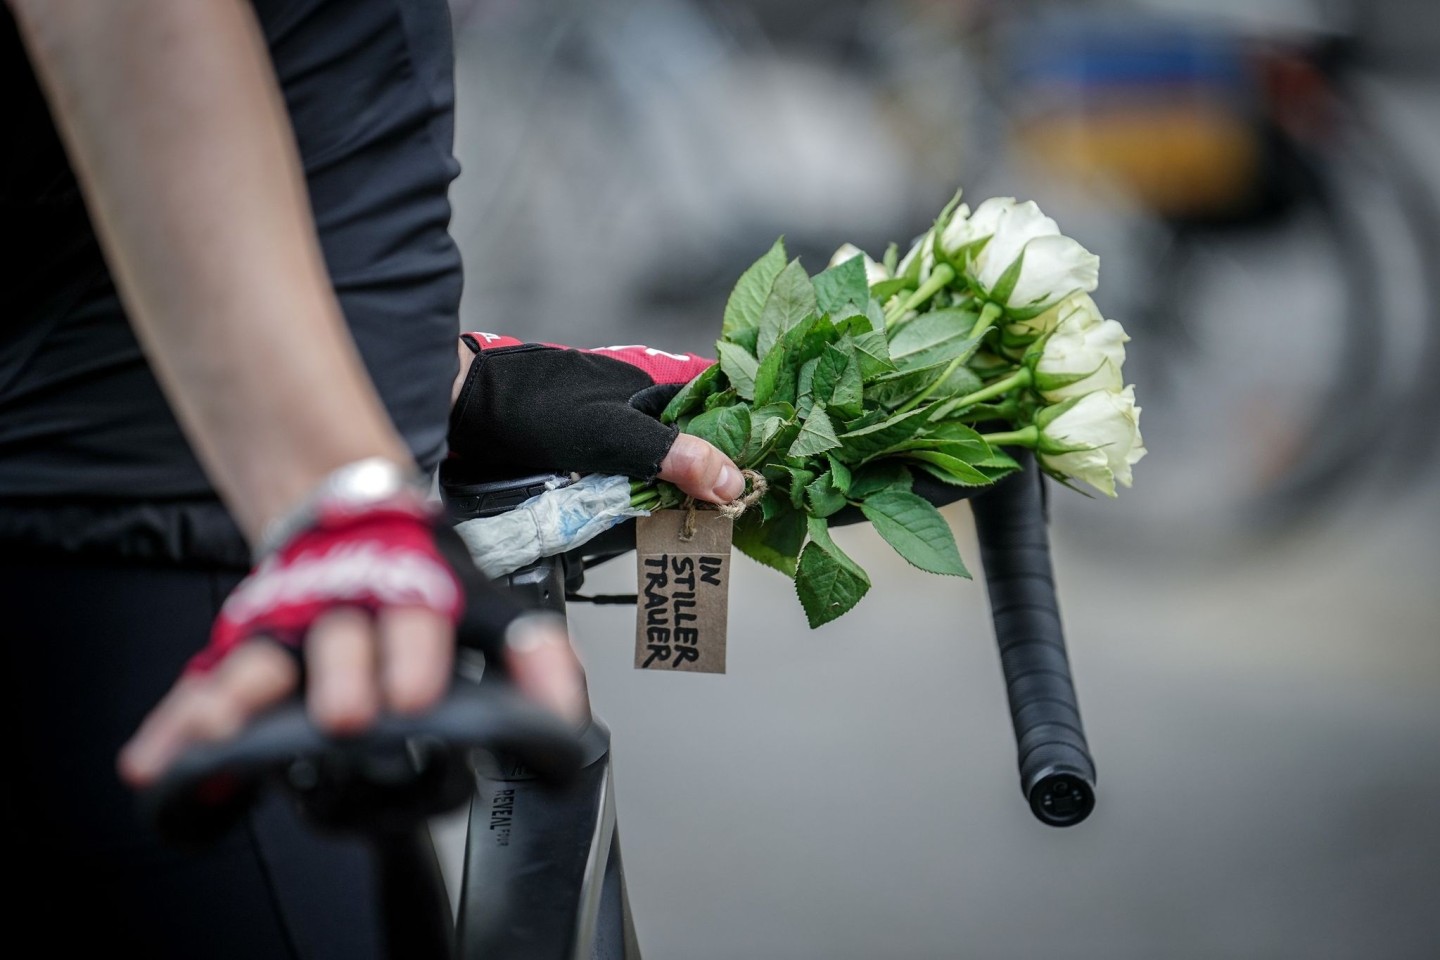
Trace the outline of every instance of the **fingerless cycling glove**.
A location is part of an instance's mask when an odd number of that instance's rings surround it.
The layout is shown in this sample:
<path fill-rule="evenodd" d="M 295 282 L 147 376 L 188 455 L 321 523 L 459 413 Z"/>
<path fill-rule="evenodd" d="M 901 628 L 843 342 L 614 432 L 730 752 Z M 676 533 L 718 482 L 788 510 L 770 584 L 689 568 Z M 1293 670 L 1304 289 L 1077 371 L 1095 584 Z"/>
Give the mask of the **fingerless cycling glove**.
<path fill-rule="evenodd" d="M 208 646 L 191 660 L 186 672 L 208 672 L 243 641 L 262 636 L 298 651 L 309 629 L 322 614 L 338 607 L 357 608 L 373 615 L 386 607 L 415 606 L 432 609 L 457 627 L 459 641 L 493 655 L 502 642 L 506 626 L 523 612 L 521 607 L 479 573 L 455 533 L 433 508 L 415 495 L 362 507 L 321 510 L 317 521 L 263 560 L 228 596 L 214 625 Z"/>
<path fill-rule="evenodd" d="M 520 471 L 597 472 L 622 474 L 647 480 L 654 478 L 676 435 L 676 429 L 655 419 L 678 390 L 714 362 L 693 354 L 674 354 L 639 345 L 580 350 L 551 344 L 529 343 L 488 333 L 469 333 L 461 338 L 476 355 L 453 409 L 450 424 L 451 454 Z"/>

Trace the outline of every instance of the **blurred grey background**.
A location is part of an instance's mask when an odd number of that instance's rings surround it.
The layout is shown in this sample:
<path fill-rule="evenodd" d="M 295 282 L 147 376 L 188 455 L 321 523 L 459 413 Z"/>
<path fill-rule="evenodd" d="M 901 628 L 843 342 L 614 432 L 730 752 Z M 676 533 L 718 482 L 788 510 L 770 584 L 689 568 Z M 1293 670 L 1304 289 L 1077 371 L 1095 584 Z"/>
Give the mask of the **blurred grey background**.
<path fill-rule="evenodd" d="M 626 607 L 572 609 L 597 708 L 614 730 L 620 825 L 641 944 L 650 958 L 1424 958 L 1440 956 L 1440 492 L 1433 450 L 1440 404 L 1440 6 L 1430 1 L 1205 0 L 1132 3 L 840 0 L 454 0 L 460 88 L 455 232 L 467 260 L 466 327 L 587 346 L 632 342 L 706 353 L 732 280 L 781 233 L 813 273 L 847 240 L 878 255 L 890 240 L 907 243 L 961 184 L 972 203 L 996 194 L 1029 197 L 1103 258 L 1098 303 L 1133 334 L 1127 372 L 1137 385 L 1149 455 L 1117 502 L 1054 491 L 1053 537 L 1072 660 L 1101 781 L 1095 816 L 1070 831 L 1039 826 L 1022 801 L 983 587 L 908 569 L 869 529 L 846 528 L 836 538 L 873 576 L 873 591 L 851 615 L 811 633 L 785 579 L 739 560 L 732 589 L 729 675 L 642 675 L 629 667 L 633 615 Z M 602 593 L 632 590 L 634 570 L 617 560 L 587 584 Z M 979 565 L 964 504 L 947 509 L 972 568 Z"/>

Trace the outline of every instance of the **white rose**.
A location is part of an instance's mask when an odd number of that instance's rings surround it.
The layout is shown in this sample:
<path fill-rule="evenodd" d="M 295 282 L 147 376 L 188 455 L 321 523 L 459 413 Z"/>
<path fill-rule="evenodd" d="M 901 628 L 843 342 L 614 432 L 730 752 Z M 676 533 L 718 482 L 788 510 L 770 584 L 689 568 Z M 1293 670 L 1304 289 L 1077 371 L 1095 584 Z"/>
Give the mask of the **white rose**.
<path fill-rule="evenodd" d="M 1130 386 L 1119 392 L 1098 391 L 1041 411 L 1036 422 L 1040 432 L 1038 451 L 1041 462 L 1052 471 L 1089 484 L 1109 496 L 1115 496 L 1115 482 L 1127 487 L 1132 483 L 1131 467 L 1147 453 L 1138 426 L 1140 408 L 1135 405 L 1134 388 Z"/>
<path fill-rule="evenodd" d="M 1100 311 L 1088 294 L 1079 292 L 1058 302 L 1044 311 L 1032 316 L 1006 322 L 1004 328 L 1008 335 L 1029 341 L 1033 341 L 1055 330 L 1063 318 L 1078 309 L 1094 315 L 1097 323 L 1101 316 Z"/>
<path fill-rule="evenodd" d="M 1094 290 L 1098 280 L 1098 258 L 1076 241 L 1061 234 L 1054 220 L 1044 215 L 1033 201 L 1018 203 L 1012 198 L 991 198 L 980 205 L 969 217 L 956 216 L 948 223 L 939 239 L 942 250 L 963 262 L 966 274 L 985 296 L 1012 311 L 1027 314 L 1039 313 L 1077 292 Z"/>
<path fill-rule="evenodd" d="M 941 246 L 953 256 L 963 252 L 965 248 L 977 245 L 994 235 L 999 228 L 1004 217 L 1016 202 L 1013 198 L 991 198 L 983 202 L 972 214 L 967 208 L 948 222 L 941 235 Z"/>
<path fill-rule="evenodd" d="M 953 223 L 965 221 L 970 215 L 969 205 L 958 202 L 961 194 L 957 193 L 941 212 L 937 220 L 937 225 L 933 226 L 918 238 L 897 265 L 895 276 L 906 277 L 919 285 L 928 280 L 935 264 L 935 245 L 936 229 L 948 230 Z"/>
<path fill-rule="evenodd" d="M 923 284 L 933 270 L 934 264 L 934 252 L 933 248 L 934 236 L 933 230 L 928 230 L 918 238 L 897 265 L 896 277 L 907 277 L 918 285 Z"/>
<path fill-rule="evenodd" d="M 886 280 L 891 279 L 891 275 L 884 265 L 875 261 L 853 244 L 845 243 L 835 251 L 830 260 L 828 266 L 833 267 L 841 265 L 858 256 L 862 257 L 868 285 L 873 286 Z"/>
<path fill-rule="evenodd" d="M 1120 323 L 1104 319 L 1088 296 L 1082 294 L 1064 301 L 1056 325 L 1042 343 L 1041 352 L 1034 365 L 1034 387 L 1051 404 L 1099 391 L 1118 393 L 1124 385 L 1122 370 L 1126 353 L 1124 345 L 1129 339 Z"/>

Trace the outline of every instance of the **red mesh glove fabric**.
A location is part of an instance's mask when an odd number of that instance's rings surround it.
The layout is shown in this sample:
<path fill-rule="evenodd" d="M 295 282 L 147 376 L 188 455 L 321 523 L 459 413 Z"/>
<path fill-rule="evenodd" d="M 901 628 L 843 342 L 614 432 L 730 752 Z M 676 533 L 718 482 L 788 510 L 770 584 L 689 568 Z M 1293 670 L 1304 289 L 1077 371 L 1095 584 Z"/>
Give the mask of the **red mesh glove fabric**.
<path fill-rule="evenodd" d="M 342 606 L 375 613 L 385 607 L 418 606 L 434 610 L 454 624 L 458 622 L 465 607 L 465 592 L 454 568 L 438 547 L 433 512 L 420 501 L 394 500 L 356 510 L 334 509 L 323 511 L 316 523 L 258 565 L 227 598 L 214 625 L 208 646 L 190 661 L 186 673 L 208 672 L 239 644 L 260 635 L 298 650 L 309 628 L 325 611 Z"/>
<path fill-rule="evenodd" d="M 668 385 L 683 386 L 713 364 L 714 360 L 691 353 L 674 353 L 643 345 L 620 345 L 587 349 L 542 342 L 539 346 L 613 358 L 622 361 L 643 371 L 650 377 L 653 385 Z M 473 332 L 462 335 L 473 351 L 482 352 L 525 346 L 524 342 L 512 337 L 484 332 Z"/>

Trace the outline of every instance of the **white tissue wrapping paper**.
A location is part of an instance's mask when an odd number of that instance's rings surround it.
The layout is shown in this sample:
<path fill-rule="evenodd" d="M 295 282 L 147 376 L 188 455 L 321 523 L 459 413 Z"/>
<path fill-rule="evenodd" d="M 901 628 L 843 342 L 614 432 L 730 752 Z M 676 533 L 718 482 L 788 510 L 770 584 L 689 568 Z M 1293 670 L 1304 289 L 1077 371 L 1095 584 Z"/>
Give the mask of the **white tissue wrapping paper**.
<path fill-rule="evenodd" d="M 547 491 L 498 516 L 463 521 L 455 527 L 481 571 L 493 578 L 508 574 L 543 557 L 562 553 L 582 545 L 606 530 L 632 517 L 648 515 L 647 511 L 630 506 L 631 481 L 625 476 L 591 474 L 565 487 Z"/>

